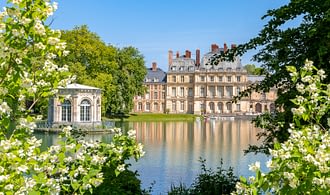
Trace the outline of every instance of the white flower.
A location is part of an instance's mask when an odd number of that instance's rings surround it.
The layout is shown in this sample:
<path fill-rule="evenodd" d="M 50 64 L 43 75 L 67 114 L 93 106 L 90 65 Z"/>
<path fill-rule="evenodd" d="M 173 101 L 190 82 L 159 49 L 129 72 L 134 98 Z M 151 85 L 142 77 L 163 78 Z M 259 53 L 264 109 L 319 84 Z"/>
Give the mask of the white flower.
<path fill-rule="evenodd" d="M 289 185 L 290 187 L 295 189 L 296 188 L 297 188 L 298 183 L 299 185 L 299 180 L 298 182 L 297 178 L 294 178 L 289 181 Z"/>
<path fill-rule="evenodd" d="M 249 170 L 255 172 L 260 169 L 260 163 L 261 162 L 257 161 L 253 164 L 249 165 Z"/>
<path fill-rule="evenodd" d="M 36 22 L 34 26 L 34 28 L 37 34 L 44 35 L 45 35 L 45 31 L 46 33 L 45 28 L 44 26 L 40 20 L 36 21 Z"/>
<path fill-rule="evenodd" d="M 64 132 L 66 137 L 69 137 L 71 134 L 72 127 L 71 126 L 67 126 L 63 128 L 63 132 Z"/>
<path fill-rule="evenodd" d="M 0 175 L 0 183 L 5 182 L 7 179 L 8 181 L 9 176 L 10 175 Z"/>
<path fill-rule="evenodd" d="M 306 69 L 308 71 L 312 71 L 313 63 L 313 61 L 306 60 L 305 63 L 304 69 Z"/>
<path fill-rule="evenodd" d="M 89 184 L 84 184 L 83 187 L 83 189 L 87 190 L 91 188 L 92 186 Z"/>
<path fill-rule="evenodd" d="M 43 50 L 47 47 L 42 43 L 40 42 L 35 44 L 36 48 Z"/>
<path fill-rule="evenodd" d="M 18 4 L 21 3 L 22 0 L 12 0 L 13 5 L 14 4 Z"/>
<path fill-rule="evenodd" d="M 10 107 L 8 106 L 7 102 L 2 102 L 0 106 L 0 114 L 8 114 L 12 111 Z"/>
<path fill-rule="evenodd" d="M 28 168 L 26 165 L 22 165 L 18 167 L 17 166 L 17 171 L 20 172 L 25 172 L 23 173 L 27 172 Z"/>
<path fill-rule="evenodd" d="M 26 24 L 30 23 L 32 20 L 29 18 L 22 17 L 21 21 L 20 19 L 21 24 L 25 25 Z"/>
<path fill-rule="evenodd" d="M 60 39 L 55 37 L 49 37 L 47 41 L 47 43 L 51 45 L 55 45 L 60 42 Z"/>
<path fill-rule="evenodd" d="M 32 188 L 36 185 L 36 181 L 34 179 L 30 178 L 26 179 L 25 180 L 26 189 L 27 188 L 30 189 L 28 188 Z"/>
<path fill-rule="evenodd" d="M 311 91 L 309 92 L 313 92 L 312 93 L 317 91 L 317 88 L 315 83 L 310 84 L 307 88 Z"/>
<path fill-rule="evenodd" d="M 295 177 L 294 173 L 284 172 L 283 174 L 286 179 L 291 180 Z"/>
<path fill-rule="evenodd" d="M 322 80 L 326 78 L 325 71 L 322 69 L 321 69 L 317 71 L 317 75 L 319 75 L 321 80 Z"/>
<path fill-rule="evenodd" d="M 9 190 L 8 191 L 13 189 L 14 185 L 12 184 L 7 184 L 4 188 L 5 190 Z"/>
<path fill-rule="evenodd" d="M 122 165 L 118 165 L 117 168 L 118 171 L 121 172 L 125 170 L 125 164 L 120 164 Z"/>
<path fill-rule="evenodd" d="M 16 58 L 15 61 L 17 64 L 22 64 L 22 60 L 20 58 Z"/>
<path fill-rule="evenodd" d="M 133 140 L 136 136 L 136 131 L 134 130 L 129 130 L 128 133 L 128 137 L 133 138 Z"/>
<path fill-rule="evenodd" d="M 298 108 L 293 108 L 290 110 L 294 113 L 293 114 L 297 115 L 301 115 L 306 112 L 306 111 L 305 107 L 301 106 Z"/>
<path fill-rule="evenodd" d="M 311 83 L 313 80 L 312 76 L 308 75 L 304 77 L 301 79 L 301 80 L 306 83 Z"/>
<path fill-rule="evenodd" d="M 70 52 L 71 51 L 65 50 L 63 52 L 63 56 L 67 56 Z"/>
<path fill-rule="evenodd" d="M 300 83 L 298 83 L 296 84 L 296 88 L 300 93 L 304 93 L 305 92 L 305 88 L 304 84 Z"/>

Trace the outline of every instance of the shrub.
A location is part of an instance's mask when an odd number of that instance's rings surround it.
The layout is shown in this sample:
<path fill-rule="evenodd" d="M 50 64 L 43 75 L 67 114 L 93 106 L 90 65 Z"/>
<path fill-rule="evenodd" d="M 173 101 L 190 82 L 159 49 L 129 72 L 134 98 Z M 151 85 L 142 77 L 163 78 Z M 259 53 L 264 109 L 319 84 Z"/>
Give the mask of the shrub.
<path fill-rule="evenodd" d="M 205 195 L 229 194 L 235 190 L 235 186 L 237 181 L 238 181 L 238 177 L 234 175 L 232 166 L 227 169 L 227 170 L 223 168 L 223 162 L 221 158 L 220 165 L 215 172 L 210 168 L 206 168 L 206 160 L 201 158 L 200 157 L 201 169 L 201 173 L 198 174 L 190 188 L 187 188 L 185 184 L 181 183 L 180 182 L 179 186 L 172 185 L 170 190 L 167 194 L 174 195 L 187 195 L 191 194 L 198 195 Z"/>
<path fill-rule="evenodd" d="M 250 165 L 250 170 L 255 172 L 257 176 L 247 179 L 242 177 L 240 182 L 237 183 L 237 189 L 236 194 L 330 194 L 330 138 L 329 129 L 323 126 L 321 121 L 327 119 L 329 125 L 330 119 L 325 117 L 330 110 L 330 84 L 326 85 L 321 82 L 325 77 L 324 70 L 317 70 L 312 61 L 306 61 L 305 66 L 298 72 L 295 67 L 287 67 L 298 92 L 295 99 L 291 100 L 297 107 L 292 109 L 293 116 L 293 120 L 288 131 L 290 135 L 289 139 L 283 143 L 276 143 L 274 147 L 270 152 L 272 159 L 267 162 L 267 166 L 270 170 L 267 174 L 260 172 L 260 162 Z"/>

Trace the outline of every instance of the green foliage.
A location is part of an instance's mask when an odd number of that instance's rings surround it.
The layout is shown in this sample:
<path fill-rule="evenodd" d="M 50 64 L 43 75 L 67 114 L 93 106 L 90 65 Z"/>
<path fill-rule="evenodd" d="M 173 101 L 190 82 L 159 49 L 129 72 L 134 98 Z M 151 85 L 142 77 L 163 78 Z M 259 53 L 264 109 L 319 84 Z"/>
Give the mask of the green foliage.
<path fill-rule="evenodd" d="M 93 192 L 95 194 L 100 194 L 118 195 L 122 194 L 129 195 L 136 195 L 143 194 L 143 192 L 141 189 L 141 181 L 137 178 L 138 174 L 129 170 L 126 170 L 122 172 L 117 176 L 115 174 L 114 169 L 107 166 L 104 166 L 102 170 L 104 174 L 104 180 L 102 184 L 94 189 Z"/>
<path fill-rule="evenodd" d="M 251 39 L 246 43 L 239 45 L 233 50 L 229 50 L 227 57 L 231 58 L 235 55 L 241 55 L 250 50 L 260 48 L 259 52 L 252 58 L 260 64 L 267 73 L 265 79 L 260 83 L 251 87 L 254 90 L 267 92 L 273 87 L 277 87 L 277 95 L 276 106 L 278 110 L 277 115 L 269 121 L 270 125 L 273 129 L 266 129 L 273 132 L 275 126 L 276 133 L 270 133 L 260 139 L 265 140 L 263 144 L 258 148 L 263 151 L 267 151 L 268 147 L 273 145 L 274 140 L 285 141 L 288 136 L 280 137 L 275 137 L 278 135 L 287 134 L 287 130 L 293 118 L 291 111 L 295 106 L 290 100 L 296 96 L 297 92 L 292 82 L 290 72 L 285 68 L 288 66 L 294 66 L 299 72 L 306 59 L 313 61 L 318 68 L 324 68 L 325 75 L 329 75 L 330 71 L 329 67 L 330 59 L 330 1 L 326 0 L 291 0 L 288 4 L 272 10 L 269 10 L 263 18 L 268 21 L 257 37 Z M 328 126 L 326 121 L 322 121 L 322 126 Z M 277 123 L 277 119 L 283 119 L 281 124 Z M 329 83 L 329 77 L 323 81 Z M 243 95 L 248 95 L 248 93 L 240 93 Z M 268 116 L 262 120 L 267 120 Z M 217 61 L 220 57 L 216 57 Z"/>
<path fill-rule="evenodd" d="M 143 93 L 143 81 L 146 74 L 146 70 L 143 57 L 136 48 L 131 47 L 127 47 L 119 49 L 111 45 L 108 45 L 103 42 L 98 35 L 90 31 L 86 25 L 83 25 L 72 30 L 62 31 L 62 37 L 67 43 L 70 54 L 64 58 L 60 58 L 60 63 L 68 65 L 71 72 L 77 76 L 77 82 L 82 84 L 91 85 L 102 89 L 102 106 L 103 116 L 106 112 L 111 114 L 126 113 L 132 110 L 133 102 L 133 97 Z"/>
<path fill-rule="evenodd" d="M 192 185 L 188 189 L 184 184 L 180 183 L 178 187 L 173 185 L 172 184 L 171 189 L 168 193 L 170 195 L 187 195 L 191 194 L 198 195 L 204 195 L 229 194 L 235 190 L 235 185 L 238 180 L 237 176 L 234 175 L 232 166 L 227 170 L 223 168 L 223 160 L 220 161 L 220 165 L 215 173 L 213 170 L 206 167 L 206 161 L 200 158 L 201 166 L 201 173 L 197 175 Z"/>
<path fill-rule="evenodd" d="M 260 170 L 260 162 L 250 165 L 250 170 L 255 172 L 256 176 L 248 179 L 242 178 L 238 184 L 236 194 L 263 194 L 267 193 L 278 194 L 330 194 L 330 134 L 329 127 L 322 126 L 322 118 L 327 117 L 328 122 L 330 120 L 326 115 L 330 110 L 329 100 L 330 96 L 330 85 L 320 82 L 326 78 L 324 70 L 317 70 L 311 61 L 306 61 L 305 66 L 298 71 L 294 66 L 288 66 L 287 69 L 292 77 L 292 81 L 298 92 L 295 98 L 291 100 L 297 107 L 292 109 L 293 116 L 293 120 L 288 131 L 290 134 L 288 140 L 283 143 L 276 142 L 273 149 L 270 152 L 272 159 L 267 162 L 268 172 L 264 174 Z"/>
<path fill-rule="evenodd" d="M 266 74 L 265 69 L 258 67 L 257 67 L 253 64 L 248 64 L 244 66 L 244 69 L 246 69 L 248 73 L 248 74 L 253 75 L 264 75 Z"/>
<path fill-rule="evenodd" d="M 128 135 L 123 135 L 120 129 L 113 129 L 114 136 L 111 144 L 88 141 L 79 135 L 75 134 L 70 126 L 63 128 L 56 145 L 51 146 L 44 151 L 40 151 L 42 140 L 38 140 L 32 133 L 35 127 L 36 117 L 30 113 L 36 103 L 44 101 L 57 93 L 58 87 L 64 87 L 73 80 L 67 66 L 55 63 L 68 54 L 65 43 L 60 38 L 61 32 L 50 29 L 45 23 L 46 19 L 56 10 L 57 4 L 48 0 L 8 0 L 7 7 L 0 14 L 0 126 L 0 194 L 76 194 L 93 193 L 93 189 L 101 184 L 104 178 L 103 168 L 108 167 L 110 171 L 118 177 L 126 168 L 125 160 L 134 157 L 137 161 L 143 154 L 142 145 L 136 143 L 135 130 L 128 131 Z M 27 110 L 26 101 L 30 102 Z"/>

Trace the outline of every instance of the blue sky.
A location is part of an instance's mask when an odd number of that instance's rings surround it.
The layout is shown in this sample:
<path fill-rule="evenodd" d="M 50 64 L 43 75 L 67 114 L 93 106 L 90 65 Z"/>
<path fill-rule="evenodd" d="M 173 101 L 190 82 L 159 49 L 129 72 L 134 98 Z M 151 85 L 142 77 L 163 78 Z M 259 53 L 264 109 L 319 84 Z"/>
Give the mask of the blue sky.
<path fill-rule="evenodd" d="M 153 61 L 157 62 L 159 67 L 167 71 L 167 62 L 168 50 L 178 51 L 182 54 L 186 49 L 191 50 L 193 55 L 198 47 L 202 54 L 209 52 L 211 43 L 215 43 L 222 46 L 226 42 L 228 46 L 233 43 L 238 44 L 248 41 L 252 37 L 256 36 L 266 22 L 260 19 L 269 9 L 277 8 L 288 3 L 288 0 L 92 0 L 58 0 L 59 7 L 53 17 L 54 21 L 52 25 L 53 29 L 72 29 L 74 26 L 87 24 L 91 31 L 97 33 L 104 42 L 120 47 L 129 46 L 134 46 L 144 55 L 147 67 L 150 67 Z M 242 64 L 250 63 L 252 51 L 242 57 Z"/>

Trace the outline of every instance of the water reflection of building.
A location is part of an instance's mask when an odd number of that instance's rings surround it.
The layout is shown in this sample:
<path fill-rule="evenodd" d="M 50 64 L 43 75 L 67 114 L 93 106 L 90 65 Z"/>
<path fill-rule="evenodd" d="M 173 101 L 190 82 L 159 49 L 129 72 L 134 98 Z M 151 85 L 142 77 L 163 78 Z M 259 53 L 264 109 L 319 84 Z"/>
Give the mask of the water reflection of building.
<path fill-rule="evenodd" d="M 259 130 L 253 126 L 249 120 L 236 120 L 234 121 L 194 122 L 134 122 L 132 128 L 137 130 L 137 139 L 139 142 L 151 144 L 156 147 L 166 142 L 167 147 L 171 147 L 173 151 L 177 152 L 181 151 L 182 153 L 187 152 L 187 147 L 194 146 L 201 151 L 195 151 L 195 156 L 202 155 L 203 152 L 215 152 L 212 154 L 218 154 L 230 152 L 234 157 L 237 152 L 241 153 L 242 149 L 247 149 L 249 144 L 257 144 L 258 142 L 256 135 Z"/>
<path fill-rule="evenodd" d="M 254 82 L 258 82 L 264 77 L 260 76 L 254 76 L 248 75 L 245 69 L 243 68 L 239 57 L 235 57 L 234 62 L 222 61 L 211 65 L 210 60 L 213 55 L 226 52 L 228 49 L 226 43 L 222 49 L 217 44 L 212 44 L 210 52 L 201 57 L 199 48 L 196 51 L 196 57 L 194 60 L 190 51 L 186 50 L 185 54 L 180 56 L 178 51 L 174 59 L 173 52 L 169 51 L 168 61 L 169 67 L 166 77 L 163 80 L 161 91 L 155 92 L 154 90 L 159 83 L 160 79 L 156 76 L 160 70 L 153 62 L 153 68 L 148 73 L 145 83 L 148 92 L 143 96 L 139 96 L 134 99 L 134 107 L 133 112 L 161 112 L 167 111 L 171 113 L 212 114 L 222 115 L 227 114 L 233 115 L 251 113 L 259 113 L 267 111 L 273 111 L 275 108 L 274 101 L 276 98 L 275 90 L 272 90 L 268 93 L 253 93 L 248 97 L 244 98 L 232 104 L 233 97 L 239 94 Z M 160 93 L 162 94 L 161 98 L 162 102 L 157 102 L 154 97 L 160 98 Z M 163 76 L 166 73 L 161 71 Z M 159 105 L 163 105 L 160 110 Z M 235 44 L 230 47 L 235 47 Z"/>

